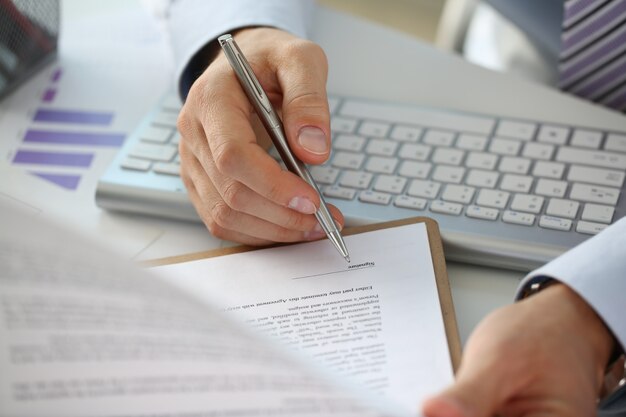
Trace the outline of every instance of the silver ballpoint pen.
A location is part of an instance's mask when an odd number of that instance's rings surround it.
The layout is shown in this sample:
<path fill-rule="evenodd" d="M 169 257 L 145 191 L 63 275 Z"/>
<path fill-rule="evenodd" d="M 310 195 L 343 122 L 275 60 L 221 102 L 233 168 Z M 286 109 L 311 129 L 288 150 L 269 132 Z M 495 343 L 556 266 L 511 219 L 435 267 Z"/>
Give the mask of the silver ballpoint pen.
<path fill-rule="evenodd" d="M 224 34 L 217 39 L 245 92 L 268 133 L 274 145 L 288 169 L 299 176 L 315 189 L 320 198 L 320 206 L 315 215 L 319 223 L 329 239 L 345 259 L 350 262 L 349 254 L 344 241 L 331 215 L 319 189 L 305 165 L 291 152 L 284 131 L 282 123 L 253 72 L 247 60 L 230 34 Z"/>

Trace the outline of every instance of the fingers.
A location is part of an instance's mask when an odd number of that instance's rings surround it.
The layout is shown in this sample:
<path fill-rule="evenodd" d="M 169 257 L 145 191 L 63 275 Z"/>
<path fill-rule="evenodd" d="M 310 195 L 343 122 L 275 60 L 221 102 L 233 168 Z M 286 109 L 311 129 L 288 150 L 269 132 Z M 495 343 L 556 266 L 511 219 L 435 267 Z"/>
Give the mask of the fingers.
<path fill-rule="evenodd" d="M 255 133 L 254 127 L 258 119 L 225 57 L 219 56 L 193 85 L 178 120 L 178 126 L 182 138 L 180 143 L 181 169 L 192 203 L 211 232 L 218 237 L 253 244 L 317 239 L 324 236 L 314 215 L 320 205 L 320 198 L 315 189 L 293 173 L 284 170 L 266 151 L 262 137 Z M 322 125 L 322 146 L 316 138 L 301 141 L 311 148 L 313 142 L 314 157 L 302 158 L 308 162 L 320 163 L 328 157 L 328 113 L 325 92 L 325 59 L 309 74 L 296 64 L 280 76 L 271 53 L 281 51 L 284 62 L 300 62 L 308 56 L 300 46 L 310 44 L 278 30 L 263 28 L 239 32 L 239 43 L 270 97 L 282 97 L 292 102 L 288 113 L 294 122 L 306 124 L 304 132 L 309 132 L 313 125 Z M 337 209 L 329 207 L 339 226 L 343 226 L 343 217 Z M 301 146 L 300 152 L 312 154 Z M 304 67 L 314 64 L 305 62 Z"/>
<path fill-rule="evenodd" d="M 212 77 L 210 103 L 206 102 L 196 104 L 201 108 L 205 108 L 204 117 L 201 121 L 203 131 L 198 136 L 206 137 L 209 141 L 195 140 L 191 145 L 193 151 L 207 171 L 210 176 L 218 172 L 224 177 L 231 178 L 244 185 L 265 198 L 283 207 L 288 207 L 305 214 L 313 214 L 319 205 L 319 197 L 315 190 L 294 174 L 282 170 L 278 164 L 256 141 L 256 137 L 251 125 L 251 107 L 231 70 Z"/>
<path fill-rule="evenodd" d="M 543 416 L 554 415 L 581 416 L 593 415 L 598 395 L 600 377 L 603 373 L 608 355 L 605 344 L 611 345 L 612 338 L 596 327 L 601 324 L 590 309 L 578 295 L 564 285 L 553 285 L 540 293 L 509 306 L 498 309 L 486 317 L 476 328 L 467 343 L 455 384 L 423 404 L 423 412 L 428 417 L 485 417 L 494 415 L 513 416 Z"/>
<path fill-rule="evenodd" d="M 327 160 L 330 154 L 330 119 L 326 92 L 327 66 L 326 56 L 321 48 L 312 42 L 297 40 L 290 45 L 287 55 L 298 59 L 283 59 L 276 68 L 277 76 L 283 95 L 282 107 L 284 128 L 292 150 L 303 162 L 311 164 L 320 164 Z"/>
<path fill-rule="evenodd" d="M 493 375 L 485 374 L 459 380 L 451 387 L 434 397 L 430 398 L 423 403 L 423 413 L 429 417 L 488 417 L 492 416 L 500 403 L 501 396 L 498 392 L 497 387 L 492 386 L 488 386 L 487 382 L 493 379 Z"/>
<path fill-rule="evenodd" d="M 279 206 L 265 199 L 240 183 L 224 177 L 218 172 L 213 172 L 213 168 L 209 164 L 210 176 L 206 175 L 205 169 L 185 147 L 181 147 L 180 155 L 185 161 L 183 173 L 183 179 L 196 209 L 212 234 L 223 239 L 233 240 L 252 245 L 260 245 L 275 242 L 291 242 L 318 239 L 324 236 L 314 216 L 300 214 L 293 210 Z M 340 220 L 344 219 L 335 213 Z"/>
<path fill-rule="evenodd" d="M 429 399 L 423 404 L 423 411 L 426 416 L 431 417 L 491 417 L 503 402 L 508 394 L 501 382 L 502 378 L 497 368 L 489 359 L 483 361 L 478 357 L 473 357 L 466 361 L 459 371 L 456 382 L 450 387 L 436 396 Z"/>

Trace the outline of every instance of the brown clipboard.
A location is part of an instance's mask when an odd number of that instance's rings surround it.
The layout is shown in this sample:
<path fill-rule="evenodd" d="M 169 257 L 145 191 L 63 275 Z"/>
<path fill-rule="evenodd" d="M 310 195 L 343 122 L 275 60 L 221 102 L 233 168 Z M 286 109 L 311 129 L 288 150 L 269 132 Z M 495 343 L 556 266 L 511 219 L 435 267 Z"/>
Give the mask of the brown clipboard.
<path fill-rule="evenodd" d="M 341 232 L 345 236 L 416 223 L 425 223 L 427 231 L 441 310 L 453 371 L 457 371 L 461 358 L 461 346 L 454 307 L 447 272 L 443 248 L 438 225 L 435 220 L 425 217 L 414 217 L 405 219 L 347 228 Z M 152 267 L 186 262 L 267 248 L 241 245 L 188 254 L 142 262 L 141 264 L 148 267 Z"/>

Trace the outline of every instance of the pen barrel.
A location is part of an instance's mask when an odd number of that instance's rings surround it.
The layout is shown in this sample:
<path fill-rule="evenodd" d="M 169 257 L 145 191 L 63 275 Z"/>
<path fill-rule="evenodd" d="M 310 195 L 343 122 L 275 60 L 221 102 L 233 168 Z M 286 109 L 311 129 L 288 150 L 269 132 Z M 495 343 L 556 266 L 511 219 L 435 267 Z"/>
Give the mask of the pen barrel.
<path fill-rule="evenodd" d="M 221 35 L 218 40 L 244 91 L 289 171 L 293 172 L 314 188 L 320 199 L 320 204 L 315 214 L 318 221 L 328 237 L 346 260 L 349 260 L 347 249 L 320 191 L 307 168 L 291 151 L 281 121 L 245 57 L 235 42 L 231 35 Z"/>
<path fill-rule="evenodd" d="M 304 163 L 303 163 L 292 154 L 283 130 L 282 123 L 278 120 L 276 125 L 266 127 L 270 132 L 270 136 L 274 145 L 286 166 L 289 171 L 294 173 L 300 177 L 312 187 L 317 192 L 321 199 L 319 208 L 315 214 L 318 221 L 327 234 L 333 230 L 335 226 L 328 223 L 334 220 L 322 198 L 321 191 Z"/>

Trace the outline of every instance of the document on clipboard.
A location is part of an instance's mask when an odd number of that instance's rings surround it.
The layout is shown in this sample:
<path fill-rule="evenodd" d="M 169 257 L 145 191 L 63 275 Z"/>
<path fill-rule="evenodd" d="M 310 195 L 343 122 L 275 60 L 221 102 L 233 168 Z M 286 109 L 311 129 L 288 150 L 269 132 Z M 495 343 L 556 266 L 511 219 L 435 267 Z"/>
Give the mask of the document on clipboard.
<path fill-rule="evenodd" d="M 0 415 L 62 415 L 70 417 L 159 416 L 196 417 L 269 417 L 284 416 L 315 417 L 414 417 L 424 397 L 451 384 L 460 351 L 439 236 L 434 221 L 415 219 L 360 228 L 345 235 L 354 259 L 349 267 L 328 242 L 322 241 L 252 250 L 240 247 L 153 262 L 171 264 L 145 269 L 116 256 L 100 245 L 11 206 L 0 207 L 0 265 Z"/>
<path fill-rule="evenodd" d="M 348 229 L 344 234 L 353 261 L 348 265 L 332 246 L 322 241 L 260 249 L 245 247 L 231 248 L 160 260 L 152 263 L 155 272 L 170 283 L 243 320 L 250 326 L 268 334 L 291 348 L 308 354 L 331 372 L 344 376 L 411 410 L 417 410 L 423 399 L 450 384 L 460 357 L 460 346 L 438 227 L 434 221 L 426 218 L 410 219 Z"/>

